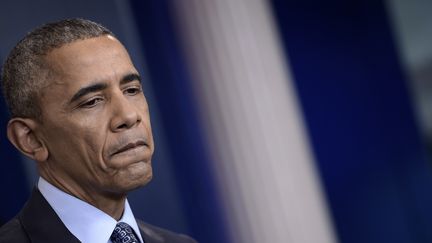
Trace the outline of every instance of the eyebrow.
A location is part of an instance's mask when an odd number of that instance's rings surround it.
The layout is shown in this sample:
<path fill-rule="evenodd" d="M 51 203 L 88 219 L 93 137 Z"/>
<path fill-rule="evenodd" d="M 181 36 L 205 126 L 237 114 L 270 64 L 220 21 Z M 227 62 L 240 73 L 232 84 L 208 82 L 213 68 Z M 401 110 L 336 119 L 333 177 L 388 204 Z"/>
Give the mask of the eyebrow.
<path fill-rule="evenodd" d="M 108 86 L 108 84 L 103 82 L 99 82 L 83 87 L 78 90 L 72 97 L 68 103 L 72 103 L 84 96 L 90 93 L 97 92 L 106 89 Z M 131 73 L 124 76 L 123 77 L 120 81 L 120 85 L 123 85 L 130 82 L 137 81 L 141 82 L 141 78 L 139 74 L 135 73 Z"/>
<path fill-rule="evenodd" d="M 98 83 L 92 84 L 88 86 L 80 88 L 73 96 L 70 100 L 69 103 L 72 103 L 84 96 L 88 94 L 106 89 L 108 85 L 105 83 L 100 82 Z"/>
<path fill-rule="evenodd" d="M 130 82 L 137 81 L 141 82 L 141 78 L 139 74 L 135 73 L 131 73 L 126 75 L 121 79 L 120 84 L 121 85 L 123 85 Z"/>

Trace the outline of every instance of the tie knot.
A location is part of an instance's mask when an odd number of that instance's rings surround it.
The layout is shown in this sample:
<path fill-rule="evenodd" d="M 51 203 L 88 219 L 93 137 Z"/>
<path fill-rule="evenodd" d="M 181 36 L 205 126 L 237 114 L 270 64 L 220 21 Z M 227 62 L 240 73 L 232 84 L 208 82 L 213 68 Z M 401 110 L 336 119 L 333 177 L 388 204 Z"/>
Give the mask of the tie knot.
<path fill-rule="evenodd" d="M 131 227 L 131 226 L 126 223 L 122 222 L 118 222 L 110 238 L 110 240 L 114 243 L 140 243 L 137 236 L 135 235 L 134 231 Z"/>

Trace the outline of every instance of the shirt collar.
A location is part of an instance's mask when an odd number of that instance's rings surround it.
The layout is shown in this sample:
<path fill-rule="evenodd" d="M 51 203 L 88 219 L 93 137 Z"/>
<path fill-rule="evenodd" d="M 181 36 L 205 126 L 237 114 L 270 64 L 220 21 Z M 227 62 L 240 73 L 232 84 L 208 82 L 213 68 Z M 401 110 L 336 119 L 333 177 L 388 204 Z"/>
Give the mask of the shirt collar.
<path fill-rule="evenodd" d="M 122 218 L 118 221 L 99 209 L 93 206 L 88 203 L 77 198 L 62 191 L 48 182 L 40 176 L 38 184 L 38 189 L 59 217 L 69 231 L 82 242 L 103 243 L 111 242 L 110 237 L 115 227 L 118 222 L 125 222 L 131 226 L 139 238 L 141 242 L 143 242 L 138 225 L 127 200 L 125 202 L 125 207 Z"/>

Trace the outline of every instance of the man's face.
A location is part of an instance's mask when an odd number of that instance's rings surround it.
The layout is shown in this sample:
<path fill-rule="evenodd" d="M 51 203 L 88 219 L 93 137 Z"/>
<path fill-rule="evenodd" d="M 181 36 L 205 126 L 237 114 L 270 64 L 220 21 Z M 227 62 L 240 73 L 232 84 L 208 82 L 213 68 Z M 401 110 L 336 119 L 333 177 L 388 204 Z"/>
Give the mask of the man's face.
<path fill-rule="evenodd" d="M 42 89 L 41 99 L 42 117 L 40 127 L 36 132 L 42 139 L 49 152 L 48 161 L 38 163 L 41 174 L 62 187 L 76 195 L 84 194 L 109 195 L 119 195 L 147 183 L 152 178 L 151 159 L 154 147 L 147 103 L 143 93 L 138 74 L 131 61 L 127 52 L 118 40 L 109 35 L 85 40 L 76 41 L 54 50 L 47 55 L 46 59 L 52 71 L 47 86 Z"/>

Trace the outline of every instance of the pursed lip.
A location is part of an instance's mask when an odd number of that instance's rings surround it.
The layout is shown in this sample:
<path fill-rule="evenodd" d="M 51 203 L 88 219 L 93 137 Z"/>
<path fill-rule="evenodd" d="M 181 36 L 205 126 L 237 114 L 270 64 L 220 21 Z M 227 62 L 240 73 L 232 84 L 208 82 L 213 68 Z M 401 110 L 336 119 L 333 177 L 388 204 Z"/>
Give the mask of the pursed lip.
<path fill-rule="evenodd" d="M 141 146 L 146 146 L 147 144 L 143 141 L 145 140 L 138 140 L 135 142 L 131 142 L 121 147 L 121 148 L 117 150 L 113 153 L 110 155 L 112 156 L 116 155 L 134 148 Z"/>

